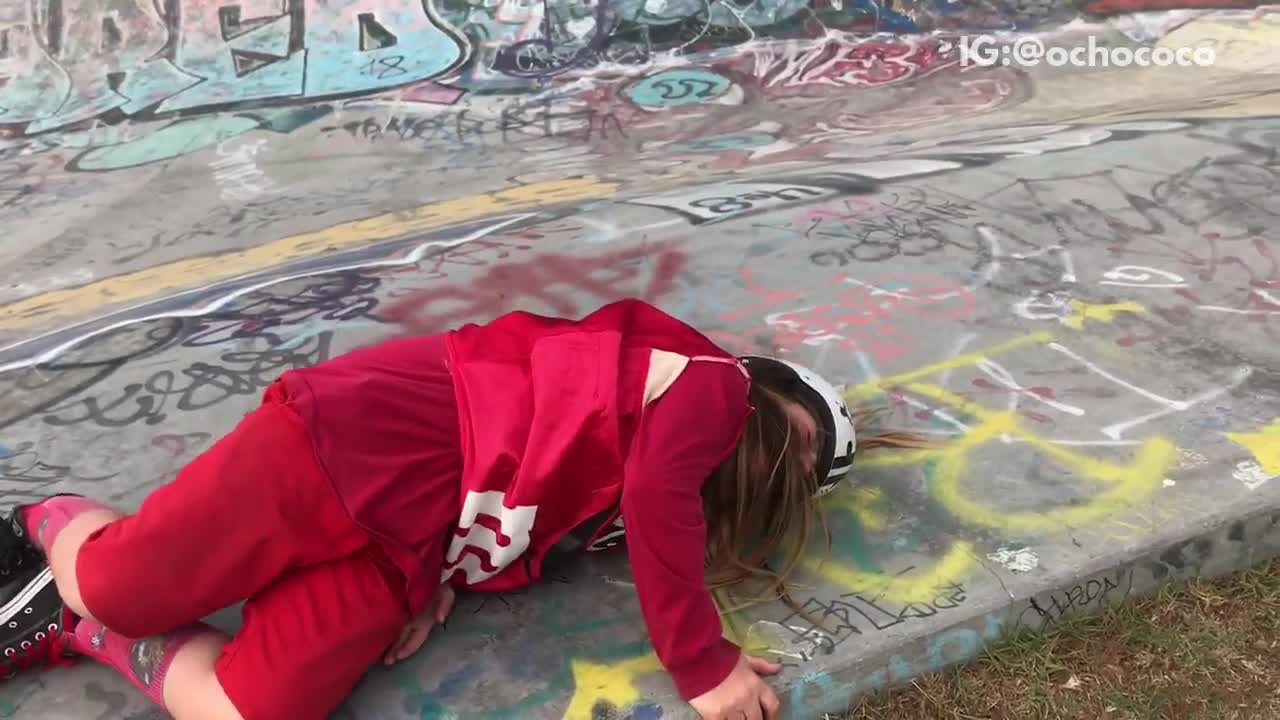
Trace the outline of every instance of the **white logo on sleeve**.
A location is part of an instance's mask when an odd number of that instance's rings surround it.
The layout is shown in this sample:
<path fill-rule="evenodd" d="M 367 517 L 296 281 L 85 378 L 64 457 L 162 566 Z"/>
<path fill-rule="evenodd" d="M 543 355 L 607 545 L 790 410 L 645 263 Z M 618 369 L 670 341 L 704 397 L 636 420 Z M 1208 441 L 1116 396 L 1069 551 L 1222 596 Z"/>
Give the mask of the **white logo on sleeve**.
<path fill-rule="evenodd" d="M 529 547 L 531 532 L 538 506 L 520 506 L 509 508 L 505 506 L 505 495 L 502 491 L 470 492 L 466 496 L 457 530 L 446 552 L 442 582 L 460 568 L 465 572 L 469 584 L 479 583 L 496 575 L 515 560 Z"/>

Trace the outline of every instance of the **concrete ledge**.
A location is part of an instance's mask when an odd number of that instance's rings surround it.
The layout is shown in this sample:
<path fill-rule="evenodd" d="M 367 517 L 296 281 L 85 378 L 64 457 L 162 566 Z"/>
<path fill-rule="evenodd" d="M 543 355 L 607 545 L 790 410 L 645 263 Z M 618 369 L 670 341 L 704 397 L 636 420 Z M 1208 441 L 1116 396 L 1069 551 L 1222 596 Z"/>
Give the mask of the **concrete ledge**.
<path fill-rule="evenodd" d="M 1262 509 L 1242 518 L 1217 517 L 1181 539 L 1157 544 L 1138 556 L 1114 554 L 1100 557 L 1074 577 L 1058 578 L 1047 574 L 1038 578 L 1011 577 L 1002 570 L 992 570 L 993 578 L 1010 596 L 992 608 L 966 607 L 963 617 L 949 616 L 951 622 L 940 627 L 923 626 L 909 636 L 900 637 L 898 647 L 869 652 L 819 671 L 804 672 L 785 685 L 788 718 L 811 718 L 842 711 L 863 694 L 902 684 L 914 677 L 972 661 L 989 643 L 1003 634 L 1028 629 L 1045 632 L 1066 618 L 1099 613 L 1109 607 L 1144 596 L 1166 585 L 1193 578 L 1211 578 L 1249 568 L 1280 555 L 1280 509 Z"/>

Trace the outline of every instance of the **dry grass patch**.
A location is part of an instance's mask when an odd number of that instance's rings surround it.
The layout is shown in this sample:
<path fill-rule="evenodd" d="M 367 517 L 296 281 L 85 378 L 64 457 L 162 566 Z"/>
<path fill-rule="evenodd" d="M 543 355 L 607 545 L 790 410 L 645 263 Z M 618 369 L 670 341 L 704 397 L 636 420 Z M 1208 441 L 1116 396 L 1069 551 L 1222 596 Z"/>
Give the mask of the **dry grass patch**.
<path fill-rule="evenodd" d="M 918 678 L 910 685 L 866 698 L 841 720 L 1280 720 L 1280 564 L 1278 560 L 1248 572 L 1209 582 L 1194 581 L 1180 586 L 1166 586 L 1158 594 L 1096 615 L 1066 621 L 1047 634 L 1015 636 L 995 644 L 973 663 L 948 672 Z"/>

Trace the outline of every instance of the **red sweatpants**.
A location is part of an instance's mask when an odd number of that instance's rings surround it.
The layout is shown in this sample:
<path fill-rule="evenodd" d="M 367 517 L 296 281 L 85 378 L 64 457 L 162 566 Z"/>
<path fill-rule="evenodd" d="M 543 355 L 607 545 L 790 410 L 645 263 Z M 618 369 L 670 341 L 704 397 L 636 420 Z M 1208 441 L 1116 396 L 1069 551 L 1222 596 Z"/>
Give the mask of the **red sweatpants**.
<path fill-rule="evenodd" d="M 400 574 L 349 516 L 320 467 L 298 414 L 269 390 L 267 402 L 181 471 L 175 480 L 150 494 L 137 513 L 101 528 L 84 543 L 77 559 L 77 576 L 85 605 L 102 624 L 126 636 L 139 638 L 172 630 L 244 599 L 244 624 L 217 660 L 216 673 L 222 687 L 245 720 L 324 720 L 395 640 L 409 615 Z"/>

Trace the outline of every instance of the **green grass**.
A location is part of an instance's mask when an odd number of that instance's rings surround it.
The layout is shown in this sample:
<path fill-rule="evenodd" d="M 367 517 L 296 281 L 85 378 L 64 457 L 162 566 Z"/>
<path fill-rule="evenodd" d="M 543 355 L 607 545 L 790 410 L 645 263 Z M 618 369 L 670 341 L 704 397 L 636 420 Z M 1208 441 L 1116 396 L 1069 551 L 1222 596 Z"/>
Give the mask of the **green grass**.
<path fill-rule="evenodd" d="M 1168 586 L 1149 598 L 1123 604 L 1096 616 L 1067 620 L 1046 634 L 1015 636 L 994 644 L 976 661 L 954 670 L 918 678 L 909 685 L 865 698 L 842 718 L 848 720 L 1280 720 L 1280 564 L 1278 560 L 1250 571 L 1211 581 Z"/>

